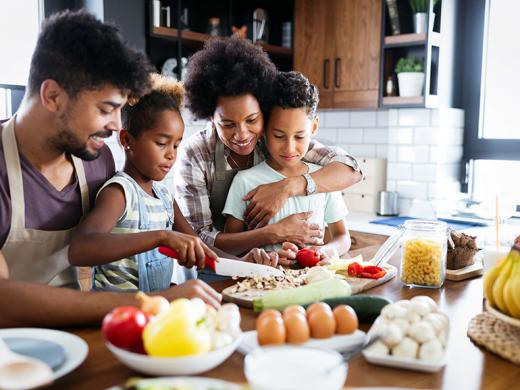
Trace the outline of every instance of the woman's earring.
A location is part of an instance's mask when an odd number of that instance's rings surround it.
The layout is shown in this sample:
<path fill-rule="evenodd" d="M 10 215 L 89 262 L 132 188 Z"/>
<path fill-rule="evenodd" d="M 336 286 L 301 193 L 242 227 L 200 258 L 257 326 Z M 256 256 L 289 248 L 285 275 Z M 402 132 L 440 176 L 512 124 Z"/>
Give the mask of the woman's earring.
<path fill-rule="evenodd" d="M 126 146 L 125 148 L 126 150 L 130 150 L 130 146 Z"/>

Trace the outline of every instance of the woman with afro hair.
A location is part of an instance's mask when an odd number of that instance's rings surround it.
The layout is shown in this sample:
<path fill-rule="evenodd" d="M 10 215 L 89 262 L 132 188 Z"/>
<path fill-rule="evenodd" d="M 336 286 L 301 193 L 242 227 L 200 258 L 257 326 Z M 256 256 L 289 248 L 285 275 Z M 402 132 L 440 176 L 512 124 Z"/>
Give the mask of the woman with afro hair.
<path fill-rule="evenodd" d="M 210 119 L 208 127 L 189 138 L 183 146 L 179 158 L 175 182 L 179 205 L 183 213 L 204 242 L 233 254 L 242 254 L 253 248 L 290 241 L 300 244 L 321 244 L 323 235 L 318 226 L 307 222 L 311 212 L 295 214 L 269 226 L 268 221 L 279 211 L 289 197 L 322 192 L 340 191 L 361 180 L 362 175 L 356 160 L 341 149 L 326 147 L 313 140 L 304 160 L 324 167 L 309 175 L 287 178 L 278 182 L 262 185 L 251 191 L 246 197 L 249 203 L 244 216 L 250 230 L 238 233 L 224 233 L 225 218 L 222 213 L 230 186 L 237 171 L 249 168 L 265 160 L 267 154 L 263 137 L 264 125 L 274 99 L 273 90 L 277 69 L 262 49 L 246 40 L 234 36 L 229 38 L 209 40 L 203 49 L 195 53 L 189 60 L 185 82 L 187 104 L 195 119 Z M 251 259 L 257 262 L 264 262 L 264 253 Z"/>

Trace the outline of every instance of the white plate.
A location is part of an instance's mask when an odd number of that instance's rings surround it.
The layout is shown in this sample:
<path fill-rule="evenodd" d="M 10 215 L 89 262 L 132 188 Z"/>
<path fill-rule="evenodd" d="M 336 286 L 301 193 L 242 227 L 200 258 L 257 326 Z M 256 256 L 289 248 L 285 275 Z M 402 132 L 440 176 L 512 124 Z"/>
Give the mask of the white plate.
<path fill-rule="evenodd" d="M 368 351 L 363 351 L 362 353 L 366 360 L 372 363 L 386 366 L 400 368 L 417 371 L 428 372 L 432 373 L 440 370 L 446 363 L 445 352 L 443 359 L 437 362 L 432 362 L 424 360 L 409 358 L 399 357 L 388 355 L 383 356 L 371 353 Z"/>
<path fill-rule="evenodd" d="M 148 388 L 162 388 L 167 386 L 173 388 L 196 390 L 244 390 L 243 386 L 226 381 L 212 378 L 198 377 L 164 377 L 158 378 L 140 379 L 134 384 Z"/>
<path fill-rule="evenodd" d="M 106 341 L 107 348 L 124 364 L 138 372 L 150 375 L 190 375 L 202 373 L 208 371 L 224 362 L 235 350 L 240 342 L 242 336 L 238 336 L 232 343 L 217 350 L 200 355 L 179 357 L 153 357 L 146 355 L 130 352 L 119 348 Z"/>
<path fill-rule="evenodd" d="M 332 349 L 338 351 L 347 351 L 353 347 L 363 342 L 366 333 L 357 329 L 353 334 L 347 335 L 335 335 L 332 337 L 325 339 L 311 339 L 307 342 L 300 345 L 303 346 L 327 349 Z M 249 331 L 244 333 L 242 341 L 238 347 L 238 351 L 244 354 L 246 354 L 260 347 L 257 340 L 257 331 Z"/>
<path fill-rule="evenodd" d="M 65 361 L 53 374 L 55 380 L 67 374 L 79 366 L 85 359 L 88 353 L 88 346 L 86 342 L 78 336 L 65 332 L 51 329 L 39 328 L 10 328 L 8 329 L 0 329 L 0 337 L 10 337 L 38 339 L 56 343 L 62 347 L 66 356 Z"/>
<path fill-rule="evenodd" d="M 493 315 L 499 319 L 507 323 L 516 327 L 520 327 L 520 319 L 517 319 L 509 316 L 492 307 L 489 303 L 487 299 L 486 298 L 485 305 L 486 309 L 489 313 Z"/>

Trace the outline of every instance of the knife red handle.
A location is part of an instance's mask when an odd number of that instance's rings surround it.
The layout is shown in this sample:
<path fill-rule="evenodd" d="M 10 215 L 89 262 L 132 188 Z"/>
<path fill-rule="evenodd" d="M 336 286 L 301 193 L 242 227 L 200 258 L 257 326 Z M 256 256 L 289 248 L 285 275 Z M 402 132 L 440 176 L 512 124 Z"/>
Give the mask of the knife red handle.
<path fill-rule="evenodd" d="M 178 252 L 174 249 L 164 246 L 159 246 L 158 249 L 160 253 L 166 256 L 170 257 L 174 259 L 180 259 L 180 256 Z M 212 269 L 214 271 L 216 271 L 216 260 L 212 258 L 207 255 L 205 255 L 205 267 Z"/>

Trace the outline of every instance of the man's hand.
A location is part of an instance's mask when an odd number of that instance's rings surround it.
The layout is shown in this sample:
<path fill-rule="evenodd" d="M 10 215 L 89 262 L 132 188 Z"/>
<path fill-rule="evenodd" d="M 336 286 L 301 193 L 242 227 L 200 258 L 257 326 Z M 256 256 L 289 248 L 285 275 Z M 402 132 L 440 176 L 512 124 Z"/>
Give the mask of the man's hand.
<path fill-rule="evenodd" d="M 176 250 L 179 254 L 180 259 L 177 259 L 180 265 L 190 268 L 195 265 L 200 269 L 204 268 L 205 264 L 205 256 L 207 255 L 212 258 L 216 258 L 217 256 L 212 250 L 208 248 L 206 244 L 198 237 L 191 235 L 173 231 L 169 231 L 165 238 L 161 243 L 161 245 L 169 247 Z"/>
<path fill-rule="evenodd" d="M 216 308 L 220 308 L 220 303 L 223 296 L 203 281 L 197 279 L 193 279 L 163 291 L 159 292 L 159 295 L 164 295 L 169 300 L 180 298 L 188 298 L 188 299 L 196 297 L 201 298 L 205 302 Z"/>
<path fill-rule="evenodd" d="M 265 265 L 273 267 L 277 266 L 279 262 L 279 258 L 278 253 L 274 252 L 267 252 L 263 249 L 259 248 L 254 248 L 241 258 L 244 261 L 251 262 Z M 280 264 L 285 265 L 281 261 Z"/>
<path fill-rule="evenodd" d="M 248 229 L 260 228 L 268 224 L 269 220 L 280 210 L 291 195 L 284 180 L 272 183 L 260 185 L 248 193 L 244 198 L 245 201 L 250 201 L 244 213 L 244 219 L 248 225 Z"/>
<path fill-rule="evenodd" d="M 300 247 L 306 246 L 306 244 L 323 245 L 323 234 L 318 224 L 308 222 L 308 220 L 312 214 L 312 212 L 304 212 L 291 215 L 285 218 L 273 225 L 271 225 L 275 232 L 280 242 L 288 241 L 293 243 Z"/>

